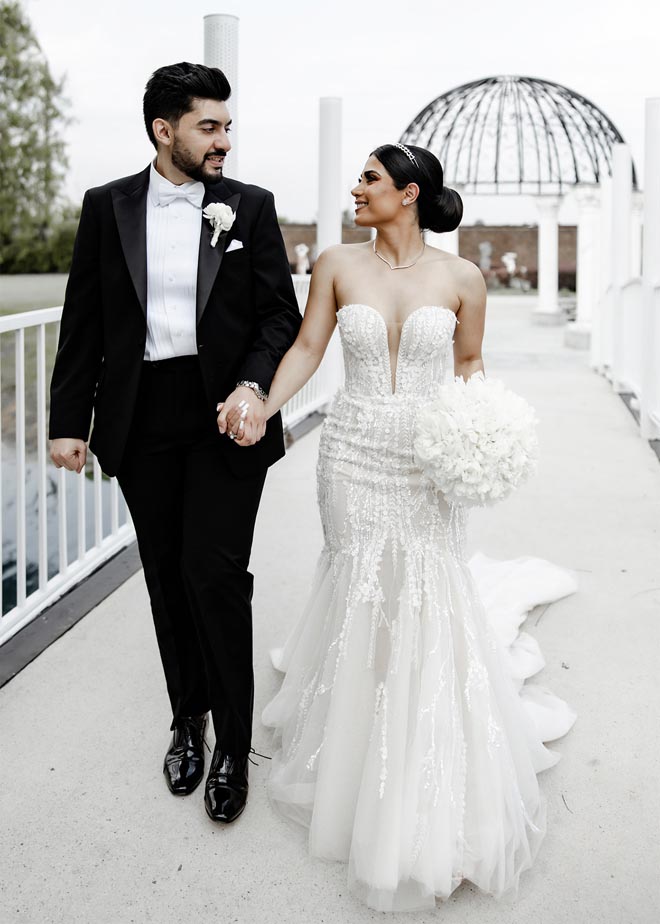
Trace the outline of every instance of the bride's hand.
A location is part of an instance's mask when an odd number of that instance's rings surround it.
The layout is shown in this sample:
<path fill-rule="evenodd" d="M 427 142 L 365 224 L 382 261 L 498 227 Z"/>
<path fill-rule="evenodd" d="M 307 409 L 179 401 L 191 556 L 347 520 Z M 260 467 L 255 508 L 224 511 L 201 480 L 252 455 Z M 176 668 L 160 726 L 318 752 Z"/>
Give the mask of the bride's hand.
<path fill-rule="evenodd" d="M 264 403 L 258 399 L 251 389 L 239 387 L 225 401 L 217 406 L 218 413 L 217 422 L 220 433 L 226 433 L 228 437 L 242 447 L 254 445 L 264 436 L 266 428 L 266 413 Z"/>

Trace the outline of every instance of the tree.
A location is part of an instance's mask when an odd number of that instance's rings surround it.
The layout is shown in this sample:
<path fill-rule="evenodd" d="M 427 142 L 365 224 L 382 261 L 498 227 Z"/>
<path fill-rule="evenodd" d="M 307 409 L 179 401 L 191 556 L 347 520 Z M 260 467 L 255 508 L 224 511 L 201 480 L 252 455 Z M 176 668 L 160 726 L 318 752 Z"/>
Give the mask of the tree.
<path fill-rule="evenodd" d="M 54 79 L 34 33 L 19 3 L 12 0 L 0 0 L 0 272 L 25 271 L 25 254 L 34 256 L 32 271 L 48 270 L 50 243 L 65 210 L 62 188 L 67 162 L 62 132 L 68 121 L 65 113 L 67 104 L 63 96 L 63 82 Z"/>

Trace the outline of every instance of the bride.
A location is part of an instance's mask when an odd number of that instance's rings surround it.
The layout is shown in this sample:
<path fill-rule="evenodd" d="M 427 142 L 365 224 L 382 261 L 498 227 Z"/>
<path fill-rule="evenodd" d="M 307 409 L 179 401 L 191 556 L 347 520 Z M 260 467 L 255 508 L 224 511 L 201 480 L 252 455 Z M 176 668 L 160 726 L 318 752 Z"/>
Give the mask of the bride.
<path fill-rule="evenodd" d="M 337 324 L 343 345 L 346 378 L 323 425 L 318 464 L 318 495 L 325 542 L 309 603 L 276 664 L 286 674 L 280 691 L 263 711 L 263 723 L 275 728 L 275 752 L 269 786 L 271 800 L 285 815 L 308 827 L 311 855 L 348 862 L 351 888 L 370 906 L 381 911 L 434 907 L 436 898 L 446 898 L 464 879 L 497 896 L 517 885 L 521 871 L 530 866 L 545 831 L 544 806 L 535 775 L 559 759 L 541 743 L 566 733 L 575 717 L 567 705 L 543 689 L 521 683 L 544 664 L 535 641 L 516 630 L 530 607 L 573 591 L 572 576 L 537 559 L 497 564 L 481 555 L 468 565 L 464 557 L 465 508 L 447 504 L 431 487 L 413 461 L 412 436 L 417 410 L 435 396 L 445 377 L 453 343 L 453 373 L 466 379 L 481 369 L 486 293 L 480 270 L 470 262 L 426 245 L 421 230 L 448 231 L 457 227 L 463 214 L 460 196 L 443 185 L 442 167 L 433 154 L 419 147 L 388 143 L 372 152 L 354 189 L 356 225 L 376 228 L 374 242 L 328 248 L 315 264 L 302 330 L 277 371 L 267 403 L 267 416 L 274 414 L 315 372 Z"/>

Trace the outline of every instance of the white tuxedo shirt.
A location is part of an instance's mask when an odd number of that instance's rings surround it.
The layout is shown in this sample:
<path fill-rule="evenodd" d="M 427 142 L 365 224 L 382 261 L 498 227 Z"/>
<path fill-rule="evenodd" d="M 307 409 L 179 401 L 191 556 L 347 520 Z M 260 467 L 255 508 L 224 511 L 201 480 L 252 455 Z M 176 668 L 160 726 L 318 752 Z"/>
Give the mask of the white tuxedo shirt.
<path fill-rule="evenodd" d="M 152 163 L 147 201 L 147 335 L 144 359 L 154 361 L 197 353 L 196 332 L 196 296 L 198 260 L 202 215 L 203 183 L 193 181 L 177 187 L 158 173 Z M 161 204 L 161 194 L 173 194 L 178 197 L 167 204 Z M 191 194 L 200 205 L 191 202 L 180 193 Z"/>

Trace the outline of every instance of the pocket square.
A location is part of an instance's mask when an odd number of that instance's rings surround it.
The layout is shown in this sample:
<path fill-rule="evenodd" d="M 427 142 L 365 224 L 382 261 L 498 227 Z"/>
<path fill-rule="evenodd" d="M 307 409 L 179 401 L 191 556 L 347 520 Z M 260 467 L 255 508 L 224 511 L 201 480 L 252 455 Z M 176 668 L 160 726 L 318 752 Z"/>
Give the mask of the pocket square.
<path fill-rule="evenodd" d="M 228 244 L 226 251 L 228 253 L 235 250 L 242 249 L 243 245 L 241 241 L 234 239 Z"/>

